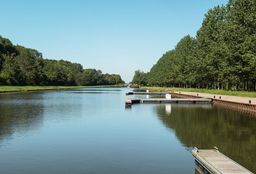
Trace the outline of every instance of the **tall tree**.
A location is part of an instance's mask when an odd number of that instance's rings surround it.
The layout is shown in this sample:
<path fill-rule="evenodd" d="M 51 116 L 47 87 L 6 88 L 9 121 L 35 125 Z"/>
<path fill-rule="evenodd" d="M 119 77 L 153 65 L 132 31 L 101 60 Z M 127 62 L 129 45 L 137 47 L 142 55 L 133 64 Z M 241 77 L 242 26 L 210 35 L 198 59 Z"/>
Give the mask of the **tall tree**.
<path fill-rule="evenodd" d="M 137 70 L 136 72 L 135 70 L 135 74 L 132 81 L 134 84 L 142 85 L 146 85 L 147 84 L 147 80 L 146 73 L 142 72 L 144 71 Z"/>
<path fill-rule="evenodd" d="M 254 90 L 255 88 L 255 81 L 256 77 L 251 73 L 254 71 L 255 67 L 253 62 L 255 61 L 256 51 L 255 47 L 256 43 L 256 4 L 255 0 L 230 0 L 227 6 L 228 10 L 227 13 L 227 25 L 225 35 L 225 39 L 231 54 L 228 60 L 231 65 L 233 67 L 231 72 L 235 78 L 232 84 L 238 86 L 240 81 L 244 84 L 244 89 L 248 89 L 248 82 L 253 80 L 254 84 Z"/>
<path fill-rule="evenodd" d="M 226 7 L 222 6 L 218 6 L 209 10 L 203 22 L 202 26 L 198 32 L 196 37 L 197 45 L 197 62 L 196 64 L 197 68 L 198 82 L 199 86 L 206 87 L 213 87 L 220 86 L 221 82 L 226 78 L 225 75 L 229 74 L 229 72 L 225 73 L 227 55 L 227 50 L 224 41 L 223 37 L 226 24 Z"/>
<path fill-rule="evenodd" d="M 194 83 L 195 83 L 195 76 L 193 67 L 195 66 L 195 52 L 196 44 L 195 39 L 189 36 L 186 36 L 180 40 L 175 49 L 175 53 L 173 62 L 176 66 L 176 68 L 174 68 L 175 72 L 174 73 L 176 78 L 175 79 L 175 83 L 180 85 L 181 86 L 185 87 L 190 86 Z"/>

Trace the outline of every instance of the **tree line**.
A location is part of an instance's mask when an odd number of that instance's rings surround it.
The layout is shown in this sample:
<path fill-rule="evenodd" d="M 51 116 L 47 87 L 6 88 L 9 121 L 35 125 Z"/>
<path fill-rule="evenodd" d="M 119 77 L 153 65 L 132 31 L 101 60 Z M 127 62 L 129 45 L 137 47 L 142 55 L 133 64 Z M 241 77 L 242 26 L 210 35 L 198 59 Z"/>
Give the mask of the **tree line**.
<path fill-rule="evenodd" d="M 136 71 L 132 82 L 138 84 L 154 86 L 184 87 L 203 88 L 235 90 L 245 90 L 256 91 L 256 4 L 256 0 L 229 0 L 226 6 L 217 6 L 209 10 L 205 16 L 201 27 L 198 31 L 195 37 L 187 36 L 181 39 L 174 49 L 169 51 L 163 55 L 155 65 L 151 69 L 147 74 L 141 71 Z"/>
<path fill-rule="evenodd" d="M 9 39 L 4 38 L 0 36 L 0 85 L 45 85 L 58 86 L 62 85 L 66 86 L 81 85 L 87 86 L 96 85 L 108 85 L 123 84 L 124 82 L 119 74 L 103 74 L 100 70 L 92 69 L 83 69 L 82 65 L 77 63 L 73 63 L 68 61 L 62 60 L 56 60 L 44 59 L 41 53 L 34 49 L 26 48 L 22 46 L 18 45 L 13 45 Z"/>

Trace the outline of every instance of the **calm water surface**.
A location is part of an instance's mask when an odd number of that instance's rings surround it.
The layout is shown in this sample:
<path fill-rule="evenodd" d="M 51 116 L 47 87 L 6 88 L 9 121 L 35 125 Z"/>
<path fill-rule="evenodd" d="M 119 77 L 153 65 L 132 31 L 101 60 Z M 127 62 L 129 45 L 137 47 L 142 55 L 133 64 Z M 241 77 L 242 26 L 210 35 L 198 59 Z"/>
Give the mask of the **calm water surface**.
<path fill-rule="evenodd" d="M 252 171 L 256 173 L 256 119 L 245 114 L 206 105 L 135 105 L 130 109 L 125 109 L 124 104 L 126 89 L 83 89 L 66 91 L 4 94 L 0 94 L 0 174 L 44 174 L 48 173 L 57 174 L 148 174 L 168 174 L 172 173 L 183 174 L 195 174 L 194 160 L 190 151 L 192 147 L 205 148 L 219 147 L 220 151 L 232 158 Z"/>

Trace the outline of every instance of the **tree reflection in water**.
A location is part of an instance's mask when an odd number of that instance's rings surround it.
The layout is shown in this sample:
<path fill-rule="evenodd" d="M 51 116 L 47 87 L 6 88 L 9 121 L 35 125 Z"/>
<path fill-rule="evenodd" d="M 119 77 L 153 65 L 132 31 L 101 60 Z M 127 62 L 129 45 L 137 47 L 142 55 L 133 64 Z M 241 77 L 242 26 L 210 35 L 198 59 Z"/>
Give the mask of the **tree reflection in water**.
<path fill-rule="evenodd" d="M 256 167 L 255 163 L 256 159 L 256 118 L 250 117 L 245 114 L 217 107 L 212 107 L 209 105 L 172 105 L 171 114 L 165 105 L 158 105 L 155 109 L 159 118 L 164 124 L 167 127 L 173 130 L 180 141 L 185 147 L 189 148 L 196 147 L 205 149 L 210 148 L 217 146 L 220 150 L 223 153 L 255 173 L 256 171 Z"/>
<path fill-rule="evenodd" d="M 5 94 L 0 96 L 0 146 L 2 141 L 15 133 L 17 133 L 35 129 L 37 129 L 42 122 L 42 119 L 43 105 L 41 102 L 37 102 L 41 99 L 41 95 L 36 95 L 32 93 L 28 95 L 20 94 Z"/>

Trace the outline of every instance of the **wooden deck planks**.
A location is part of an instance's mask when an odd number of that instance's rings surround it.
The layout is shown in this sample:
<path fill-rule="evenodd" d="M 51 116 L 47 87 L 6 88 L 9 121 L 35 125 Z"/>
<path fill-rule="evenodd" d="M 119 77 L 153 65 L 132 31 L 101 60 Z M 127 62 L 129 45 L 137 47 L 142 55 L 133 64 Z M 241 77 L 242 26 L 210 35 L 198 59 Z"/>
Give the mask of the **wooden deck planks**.
<path fill-rule="evenodd" d="M 202 150 L 194 149 L 192 152 L 192 153 L 195 158 L 202 166 L 206 167 L 209 172 L 219 174 L 252 174 L 252 172 L 251 172 L 231 159 L 226 156 L 218 151 L 218 150 L 213 149 L 211 150 Z"/>
<path fill-rule="evenodd" d="M 197 99 L 193 98 L 174 98 L 170 99 L 160 98 L 152 98 L 150 99 L 141 99 L 142 103 L 154 102 L 159 103 L 157 102 L 168 103 L 210 103 L 211 101 L 211 99 L 207 99 L 201 98 Z"/>
<path fill-rule="evenodd" d="M 202 98 L 198 99 L 192 98 L 194 99 L 175 98 L 171 99 L 159 98 L 143 99 L 138 99 L 134 98 L 136 99 L 126 99 L 126 104 L 134 104 L 138 103 L 151 104 L 163 103 L 164 104 L 170 104 L 174 103 L 181 104 L 209 104 L 211 101 L 211 99 L 204 99 Z"/>

